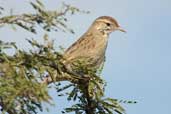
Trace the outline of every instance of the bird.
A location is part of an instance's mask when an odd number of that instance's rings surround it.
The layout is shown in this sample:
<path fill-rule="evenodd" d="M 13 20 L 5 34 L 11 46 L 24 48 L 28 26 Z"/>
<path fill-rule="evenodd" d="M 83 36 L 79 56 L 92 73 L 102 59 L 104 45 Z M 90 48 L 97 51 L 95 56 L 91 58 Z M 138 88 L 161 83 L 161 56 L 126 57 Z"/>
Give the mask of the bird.
<path fill-rule="evenodd" d="M 102 16 L 97 18 L 83 35 L 65 51 L 63 56 L 65 60 L 63 62 L 70 70 L 71 68 L 69 67 L 73 66 L 73 64 L 79 61 L 83 62 L 87 67 L 89 67 L 97 69 L 104 63 L 105 58 L 105 54 L 108 42 L 109 36 L 111 33 L 118 30 L 122 32 L 126 32 L 118 23 L 113 17 L 107 16 Z"/>
<path fill-rule="evenodd" d="M 101 16 L 95 19 L 95 20 L 84 34 L 74 43 L 68 48 L 64 51 L 63 55 L 63 59 L 60 61 L 63 65 L 68 74 L 76 75 L 76 77 L 81 76 L 79 75 L 83 75 L 86 73 L 82 70 L 80 71 L 79 72 L 77 68 L 80 67 L 78 63 L 83 63 L 83 64 L 86 68 L 95 69 L 95 72 L 101 67 L 105 60 L 105 54 L 107 47 L 109 36 L 112 32 L 117 31 L 126 32 L 118 23 L 113 17 L 109 16 Z M 49 77 L 45 78 L 43 82 L 45 83 L 49 83 L 52 81 L 51 77 L 47 76 Z M 74 68 L 76 68 L 76 72 L 75 70 Z"/>

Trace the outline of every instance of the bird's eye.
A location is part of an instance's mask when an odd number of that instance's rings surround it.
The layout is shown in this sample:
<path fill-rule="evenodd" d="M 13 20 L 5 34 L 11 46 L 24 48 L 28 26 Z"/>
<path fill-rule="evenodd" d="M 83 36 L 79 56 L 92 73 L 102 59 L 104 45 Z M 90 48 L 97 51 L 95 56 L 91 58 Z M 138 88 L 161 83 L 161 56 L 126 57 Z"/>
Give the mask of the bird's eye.
<path fill-rule="evenodd" d="M 107 26 L 111 26 L 111 24 L 110 23 L 106 23 Z"/>

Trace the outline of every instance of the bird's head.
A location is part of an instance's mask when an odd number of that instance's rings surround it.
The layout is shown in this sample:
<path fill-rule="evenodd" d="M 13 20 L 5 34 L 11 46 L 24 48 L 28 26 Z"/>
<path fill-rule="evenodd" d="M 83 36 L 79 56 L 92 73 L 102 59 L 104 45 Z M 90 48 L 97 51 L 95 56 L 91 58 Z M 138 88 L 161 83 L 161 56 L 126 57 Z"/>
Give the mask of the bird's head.
<path fill-rule="evenodd" d="M 98 18 L 93 22 L 93 29 L 95 29 L 103 33 L 103 34 L 107 34 L 108 35 L 112 32 L 118 30 L 122 32 L 127 32 L 125 30 L 121 28 L 117 21 L 113 18 L 108 16 L 102 16 Z"/>

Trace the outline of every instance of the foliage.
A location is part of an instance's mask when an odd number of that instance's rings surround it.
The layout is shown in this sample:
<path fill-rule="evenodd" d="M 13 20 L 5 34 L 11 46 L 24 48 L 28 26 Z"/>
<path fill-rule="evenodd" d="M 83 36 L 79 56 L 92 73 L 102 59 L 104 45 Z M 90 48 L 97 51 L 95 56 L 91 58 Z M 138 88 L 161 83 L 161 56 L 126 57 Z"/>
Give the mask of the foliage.
<path fill-rule="evenodd" d="M 62 56 L 63 51 L 57 51 L 54 47 L 54 42 L 50 40 L 46 34 L 44 37 L 44 44 L 41 44 L 37 41 L 33 39 L 27 39 L 28 43 L 34 48 L 27 51 L 21 50 L 16 46 L 15 42 L 6 42 L 0 41 L 0 106 L 2 114 L 37 114 L 38 109 L 41 111 L 43 111 L 42 103 L 52 104 L 53 99 L 51 97 L 48 93 L 49 86 L 48 85 L 54 83 L 58 96 L 67 96 L 68 103 L 73 100 L 75 104 L 70 107 L 64 109 L 61 113 L 66 113 L 75 112 L 75 114 L 111 114 L 115 112 L 119 114 L 126 113 L 120 103 L 137 103 L 132 101 L 125 101 L 109 98 L 105 98 L 104 95 L 106 83 L 95 69 L 89 68 L 85 66 L 81 63 L 78 63 L 79 66 L 75 67 L 75 71 L 84 72 L 84 75 L 76 73 L 66 68 L 64 64 L 61 61 L 65 59 Z M 46 31 L 56 30 L 69 31 L 73 34 L 73 30 L 69 29 L 66 24 L 67 18 L 64 16 L 68 13 L 74 14 L 76 12 L 83 12 L 79 10 L 79 9 L 69 5 L 64 4 L 63 10 L 61 12 L 55 11 L 47 11 L 44 5 L 38 0 L 35 2 L 30 2 L 30 3 L 36 11 L 38 13 L 34 14 L 13 15 L 9 16 L 0 18 L 0 25 L 1 27 L 7 24 L 17 25 L 23 28 L 32 33 L 36 33 L 36 25 L 39 25 Z M 8 49 L 14 49 L 15 53 L 14 55 L 10 55 L 5 51 Z M 60 84 L 61 81 L 68 81 L 68 84 Z M 101 72 L 102 68 L 98 70 Z"/>
<path fill-rule="evenodd" d="M 79 10 L 79 9 L 70 5 L 64 4 L 63 2 L 63 6 L 61 11 L 52 11 L 46 10 L 45 6 L 38 0 L 35 1 L 37 2 L 30 2 L 31 6 L 35 9 L 36 13 L 37 14 L 30 14 L 14 15 L 3 17 L 0 20 L 0 27 L 2 27 L 7 24 L 14 25 L 16 25 L 24 29 L 33 33 L 36 33 L 36 25 L 38 25 L 46 31 L 48 31 L 48 32 L 52 30 L 56 31 L 61 30 L 65 32 L 66 31 L 70 31 L 68 32 L 74 33 L 74 31 L 68 27 L 65 23 L 68 21 L 67 18 L 64 17 L 69 13 L 72 15 L 76 13 L 76 12 L 89 13 L 89 12 Z M 1 9 L 3 10 L 4 9 L 0 7 L 0 9 Z"/>

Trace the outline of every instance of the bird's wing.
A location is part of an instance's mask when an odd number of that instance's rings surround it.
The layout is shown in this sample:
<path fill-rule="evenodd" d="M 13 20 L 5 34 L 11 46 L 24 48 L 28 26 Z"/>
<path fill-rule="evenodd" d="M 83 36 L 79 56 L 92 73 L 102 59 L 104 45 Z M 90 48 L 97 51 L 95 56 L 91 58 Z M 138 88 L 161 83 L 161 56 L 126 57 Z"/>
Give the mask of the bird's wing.
<path fill-rule="evenodd" d="M 89 38 L 93 36 L 90 34 L 84 34 L 83 36 L 74 43 L 66 50 L 64 54 L 64 58 L 69 61 L 70 60 L 80 57 L 86 57 L 84 56 L 88 55 L 90 49 L 90 45 L 89 45 L 91 38 Z"/>

